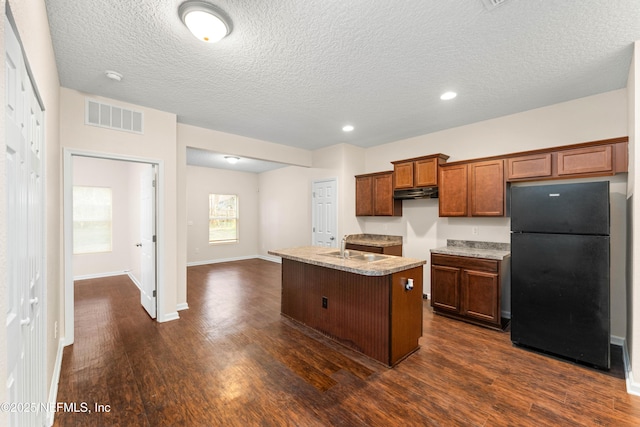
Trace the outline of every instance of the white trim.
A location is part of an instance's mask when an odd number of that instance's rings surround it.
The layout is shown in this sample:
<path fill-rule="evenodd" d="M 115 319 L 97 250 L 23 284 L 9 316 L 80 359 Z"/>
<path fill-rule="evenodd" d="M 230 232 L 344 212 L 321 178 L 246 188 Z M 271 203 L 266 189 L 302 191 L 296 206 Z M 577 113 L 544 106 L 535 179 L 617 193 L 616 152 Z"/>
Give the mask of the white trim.
<path fill-rule="evenodd" d="M 634 376 L 631 368 L 630 359 L 628 351 L 627 342 L 624 338 L 622 346 L 623 348 L 623 359 L 625 375 L 626 387 L 627 393 L 633 395 L 640 396 L 640 384 L 634 380 Z M 612 341 L 613 343 L 613 336 Z"/>
<path fill-rule="evenodd" d="M 511 313 L 510 311 L 502 310 L 501 313 L 501 318 L 507 319 L 511 319 Z"/>
<path fill-rule="evenodd" d="M 62 339 L 59 339 L 57 353 L 52 376 L 50 388 L 48 401 L 51 408 L 55 407 L 57 400 L 57 395 L 62 363 L 63 353 L 63 349 L 65 345 Z M 47 418 L 48 426 L 52 426 L 54 422 L 55 411 L 52 411 L 47 414 Z"/>
<path fill-rule="evenodd" d="M 176 310 L 179 311 L 185 310 L 189 309 L 188 305 L 185 301 L 184 303 L 181 303 L 177 304 Z"/>
<path fill-rule="evenodd" d="M 157 241 L 156 280 L 157 298 L 157 321 L 162 322 L 180 318 L 176 312 L 165 313 L 164 295 L 165 291 L 165 243 L 166 237 L 164 233 L 165 216 L 164 211 L 165 173 L 164 160 L 145 158 L 101 152 L 86 151 L 69 148 L 63 148 L 63 228 L 64 250 L 64 294 L 65 320 L 64 345 L 71 345 L 74 341 L 74 299 L 73 276 L 72 231 L 73 227 L 72 202 L 73 172 L 73 156 L 125 161 L 157 165 L 157 198 L 156 203 L 157 225 L 156 231 Z"/>
<path fill-rule="evenodd" d="M 265 255 L 259 255 L 258 258 L 263 260 L 277 263 L 281 264 L 282 262 L 282 258 L 277 256 Z"/>
<path fill-rule="evenodd" d="M 165 313 L 162 317 L 158 316 L 156 320 L 161 323 L 176 320 L 180 318 L 178 313 L 176 310 L 175 312 L 169 313 Z"/>
<path fill-rule="evenodd" d="M 219 259 L 199 261 L 189 262 L 187 263 L 187 267 L 197 266 L 204 265 L 221 263 L 228 262 L 244 260 L 259 258 L 257 255 L 251 255 L 249 256 L 245 256 L 225 258 Z"/>
<path fill-rule="evenodd" d="M 610 338 L 610 343 L 619 346 L 624 347 L 626 342 L 624 337 L 615 336 L 611 335 Z"/>
<path fill-rule="evenodd" d="M 111 272 L 99 273 L 76 276 L 72 277 L 74 281 L 81 280 L 93 279 L 111 277 L 122 275 L 128 275 L 127 271 L 114 271 L 116 272 Z"/>
<path fill-rule="evenodd" d="M 137 288 L 141 290 L 142 289 L 142 285 L 136 277 L 129 271 L 125 274 L 127 274 L 131 281 L 135 284 Z"/>

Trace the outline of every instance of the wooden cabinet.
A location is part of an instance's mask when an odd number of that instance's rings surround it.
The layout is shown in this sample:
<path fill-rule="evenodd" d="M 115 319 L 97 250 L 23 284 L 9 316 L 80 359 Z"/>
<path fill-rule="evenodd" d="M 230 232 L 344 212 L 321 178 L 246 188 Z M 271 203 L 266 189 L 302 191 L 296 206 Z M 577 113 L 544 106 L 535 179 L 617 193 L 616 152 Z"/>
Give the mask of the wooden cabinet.
<path fill-rule="evenodd" d="M 614 140 L 597 141 L 589 143 L 543 150 L 515 155 L 506 158 L 506 180 L 510 182 L 517 181 L 563 179 L 596 176 L 606 176 L 628 171 L 628 145 L 627 138 L 619 138 Z"/>
<path fill-rule="evenodd" d="M 405 189 L 436 186 L 438 185 L 438 166 L 445 163 L 449 156 L 442 154 L 437 154 L 392 162 L 394 165 L 395 182 L 394 189 Z"/>
<path fill-rule="evenodd" d="M 422 318 L 423 266 L 417 267 L 382 276 L 368 276 L 287 259 L 282 259 L 282 272 L 281 313 L 286 316 L 323 333 L 338 342 L 392 367 L 419 348 L 419 339 L 422 334 Z M 414 287 L 409 291 L 405 286 L 409 278 L 413 279 Z"/>
<path fill-rule="evenodd" d="M 431 302 L 434 312 L 489 327 L 501 329 L 501 291 L 503 275 L 503 261 L 447 255 L 432 254 L 431 281 Z"/>
<path fill-rule="evenodd" d="M 402 256 L 402 245 L 382 246 L 375 246 L 359 244 L 351 243 L 346 243 L 345 249 L 354 250 L 366 252 L 376 253 L 390 255 L 398 256 Z"/>
<path fill-rule="evenodd" d="M 446 165 L 440 166 L 439 191 L 439 216 L 443 217 L 466 216 L 505 216 L 505 195 L 504 160 L 492 160 L 488 161 Z"/>
<path fill-rule="evenodd" d="M 356 216 L 402 216 L 402 201 L 393 199 L 393 181 L 394 177 L 392 171 L 375 173 L 356 176 Z"/>

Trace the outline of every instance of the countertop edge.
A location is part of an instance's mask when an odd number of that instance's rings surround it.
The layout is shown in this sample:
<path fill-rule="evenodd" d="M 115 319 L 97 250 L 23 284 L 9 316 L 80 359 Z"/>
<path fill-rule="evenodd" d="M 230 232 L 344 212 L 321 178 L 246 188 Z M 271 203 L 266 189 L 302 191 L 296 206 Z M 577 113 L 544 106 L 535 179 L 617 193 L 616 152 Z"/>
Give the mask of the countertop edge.
<path fill-rule="evenodd" d="M 460 256 L 478 258 L 497 260 L 501 261 L 511 256 L 509 251 L 487 250 L 473 248 L 449 247 L 442 247 L 429 250 L 432 254 L 436 254 Z"/>

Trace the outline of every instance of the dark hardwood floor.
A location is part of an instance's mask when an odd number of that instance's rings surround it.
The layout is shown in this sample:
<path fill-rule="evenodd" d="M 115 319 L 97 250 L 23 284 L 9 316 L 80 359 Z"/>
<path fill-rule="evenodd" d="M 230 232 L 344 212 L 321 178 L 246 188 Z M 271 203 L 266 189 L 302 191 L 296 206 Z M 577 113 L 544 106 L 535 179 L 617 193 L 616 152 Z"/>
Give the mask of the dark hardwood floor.
<path fill-rule="evenodd" d="M 285 318 L 280 315 L 280 265 L 259 259 L 188 268 L 188 310 L 180 312 L 180 320 L 159 324 L 150 319 L 140 305 L 138 289 L 124 276 L 76 282 L 75 345 L 65 348 L 57 401 L 77 404 L 79 411 L 83 401 L 92 412 L 57 412 L 54 426 L 425 426 L 544 426 L 640 426 L 640 398 L 626 394 L 624 379 L 511 346 L 508 333 L 498 332 L 434 315 L 424 300 L 424 330 L 420 350 L 391 370 Z M 109 412 L 94 412 L 97 403 Z"/>

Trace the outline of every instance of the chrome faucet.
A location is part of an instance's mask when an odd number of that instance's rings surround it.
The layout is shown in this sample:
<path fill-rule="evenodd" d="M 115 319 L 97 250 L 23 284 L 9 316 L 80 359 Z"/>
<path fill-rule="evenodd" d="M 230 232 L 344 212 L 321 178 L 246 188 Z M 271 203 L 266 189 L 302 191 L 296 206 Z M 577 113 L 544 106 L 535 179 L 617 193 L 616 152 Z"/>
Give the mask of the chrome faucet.
<path fill-rule="evenodd" d="M 347 253 L 346 250 L 346 242 L 347 238 L 351 235 L 344 235 L 344 236 L 341 241 L 340 254 L 341 258 L 345 258 Z"/>

